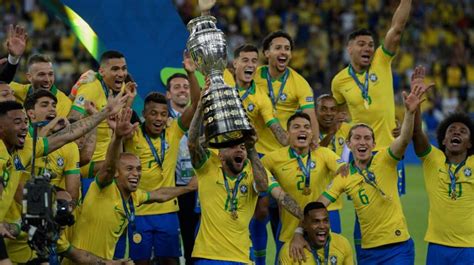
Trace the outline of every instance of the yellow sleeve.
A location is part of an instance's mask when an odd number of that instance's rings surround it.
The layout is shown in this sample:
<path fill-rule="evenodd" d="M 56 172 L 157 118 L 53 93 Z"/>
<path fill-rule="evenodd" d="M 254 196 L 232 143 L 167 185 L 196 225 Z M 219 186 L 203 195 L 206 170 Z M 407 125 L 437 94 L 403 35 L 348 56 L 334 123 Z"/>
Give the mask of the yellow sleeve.
<path fill-rule="evenodd" d="M 233 75 L 227 67 L 224 71 L 223 75 L 224 81 L 226 84 L 232 87 L 235 87 L 235 81 Z"/>
<path fill-rule="evenodd" d="M 322 195 L 332 202 L 334 203 L 343 192 L 344 192 L 346 184 L 346 179 L 348 178 L 344 178 L 339 175 L 337 175 L 329 185 L 323 193 Z"/>
<path fill-rule="evenodd" d="M 324 157 L 326 165 L 329 169 L 331 172 L 335 173 L 341 166 L 345 164 L 339 156 L 329 148 L 324 148 L 325 152 Z"/>
<path fill-rule="evenodd" d="M 386 65 L 390 67 L 391 67 L 391 63 L 395 55 L 396 54 L 389 51 L 384 48 L 383 44 L 380 46 L 379 46 L 375 53 L 374 60 L 382 65 Z"/>
<path fill-rule="evenodd" d="M 333 79 L 331 83 L 331 89 L 333 96 L 336 100 L 337 104 L 340 105 L 345 103 L 345 99 L 341 92 L 340 91 L 338 80 L 338 75 L 336 75 Z"/>
<path fill-rule="evenodd" d="M 268 127 L 275 123 L 276 122 L 278 122 L 278 119 L 276 118 L 272 104 L 269 98 L 263 94 L 262 95 L 259 99 L 259 110 L 265 124 Z"/>
<path fill-rule="evenodd" d="M 56 250 L 58 254 L 65 253 L 63 252 L 68 252 L 72 247 L 72 246 L 68 240 L 67 241 L 67 237 L 65 231 L 62 231 L 59 238 L 57 242 L 57 248 Z"/>
<path fill-rule="evenodd" d="M 146 202 L 150 199 L 150 195 L 149 192 L 147 192 L 141 189 L 137 189 L 133 194 L 133 201 L 134 203 L 137 207 Z"/>
<path fill-rule="evenodd" d="M 23 103 L 25 100 L 27 95 L 28 89 L 30 85 L 28 84 L 22 84 L 14 82 L 12 82 L 9 84 L 14 93 L 14 95 L 18 102 Z"/>
<path fill-rule="evenodd" d="M 298 96 L 299 108 L 303 110 L 304 109 L 308 109 L 314 108 L 314 97 L 312 89 L 306 80 L 302 77 L 300 77 L 299 80 L 300 85 L 297 90 Z"/>
<path fill-rule="evenodd" d="M 268 186 L 267 193 L 270 194 L 273 189 L 280 186 L 278 182 L 276 180 L 271 173 L 271 172 L 266 169 L 265 168 L 268 180 Z"/>
<path fill-rule="evenodd" d="M 74 142 L 72 142 L 66 145 L 68 146 L 67 150 L 67 157 L 64 169 L 64 175 L 80 174 L 80 169 L 79 165 L 80 157 L 79 150 L 77 144 Z"/>
<path fill-rule="evenodd" d="M 95 102 L 94 97 L 92 93 L 93 90 L 89 89 L 90 85 L 91 84 L 86 84 L 79 87 L 79 88 L 73 104 L 71 108 L 71 109 L 76 111 L 82 114 L 86 114 L 85 106 L 85 101 L 91 101 Z"/>

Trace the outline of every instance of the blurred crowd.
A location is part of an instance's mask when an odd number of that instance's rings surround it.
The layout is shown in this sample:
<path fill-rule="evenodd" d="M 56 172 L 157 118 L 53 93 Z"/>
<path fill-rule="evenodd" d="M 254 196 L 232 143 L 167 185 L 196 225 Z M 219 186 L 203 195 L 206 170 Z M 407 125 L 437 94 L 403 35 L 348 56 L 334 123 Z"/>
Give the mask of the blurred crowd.
<path fill-rule="evenodd" d="M 54 62 L 56 85 L 67 94 L 72 86 L 82 73 L 91 68 L 95 63 L 92 57 L 80 42 L 71 29 L 62 21 L 51 13 L 43 6 L 41 6 L 39 1 L 31 0 L 0 0 L 0 14 L 3 14 L 0 20 L 0 39 L 4 40 L 7 26 L 11 24 L 23 26 L 27 30 L 28 36 L 26 51 L 23 57 L 26 58 L 33 54 L 40 53 L 48 55 Z M 15 79 L 21 83 L 28 83 L 25 76 L 26 70 L 26 59 L 20 61 L 21 65 Z M 2 49 L 0 57 L 6 57 L 6 49 Z"/>
<path fill-rule="evenodd" d="M 380 41 L 390 25 L 392 15 L 399 2 L 398 0 L 295 0 L 291 1 L 277 0 L 220 0 L 212 12 L 219 22 L 219 27 L 226 33 L 230 57 L 233 49 L 246 41 L 261 46 L 262 39 L 267 33 L 280 29 L 287 31 L 295 40 L 296 45 L 292 55 L 291 66 L 305 77 L 317 94 L 329 92 L 332 77 L 349 63 L 349 58 L 345 49 L 348 33 L 358 28 L 367 28 L 375 32 Z M 398 105 L 402 104 L 401 91 L 408 88 L 410 75 L 416 65 L 425 65 L 429 74 L 429 80 L 437 84 L 424 107 L 425 126 L 432 131 L 444 116 L 455 111 L 474 112 L 474 86 L 474 0 L 420 0 L 414 1 L 410 18 L 402 39 L 401 47 L 395 59 L 393 66 L 394 85 Z M 184 22 L 198 16 L 197 1 L 191 0 L 174 0 Z"/>

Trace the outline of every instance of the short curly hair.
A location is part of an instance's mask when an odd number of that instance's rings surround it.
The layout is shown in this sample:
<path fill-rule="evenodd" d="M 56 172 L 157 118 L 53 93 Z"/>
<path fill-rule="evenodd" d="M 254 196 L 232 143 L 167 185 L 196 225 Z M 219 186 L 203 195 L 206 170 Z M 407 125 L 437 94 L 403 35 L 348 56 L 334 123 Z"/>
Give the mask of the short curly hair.
<path fill-rule="evenodd" d="M 444 152 L 445 152 L 445 146 L 443 145 L 443 141 L 445 138 L 446 132 L 449 126 L 453 123 L 458 122 L 463 124 L 467 126 L 470 132 L 470 136 L 471 148 L 468 149 L 467 154 L 468 156 L 473 154 L 474 152 L 474 148 L 472 144 L 474 143 L 474 124 L 472 120 L 467 114 L 463 113 L 453 113 L 443 120 L 440 124 L 437 129 L 437 140 L 439 148 Z"/>

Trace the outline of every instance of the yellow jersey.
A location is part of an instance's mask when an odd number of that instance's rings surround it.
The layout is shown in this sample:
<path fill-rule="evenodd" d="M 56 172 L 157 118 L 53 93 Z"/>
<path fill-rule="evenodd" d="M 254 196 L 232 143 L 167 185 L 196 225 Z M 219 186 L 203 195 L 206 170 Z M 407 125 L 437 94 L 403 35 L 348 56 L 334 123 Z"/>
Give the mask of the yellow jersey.
<path fill-rule="evenodd" d="M 253 216 L 257 201 L 258 195 L 254 187 L 254 177 L 251 164 L 246 163 L 241 174 L 242 178 L 238 186 L 236 207 L 238 218 L 234 220 L 231 216 L 231 200 L 228 195 L 224 179 L 227 179 L 230 191 L 234 189 L 238 178 L 232 178 L 224 176 L 222 169 L 222 165 L 217 155 L 212 152 L 208 152 L 208 156 L 195 171 L 198 178 L 198 192 L 201 209 L 201 223 L 192 254 L 193 258 L 201 258 L 215 260 L 221 260 L 237 262 L 241 262 L 246 264 L 250 264 L 249 253 L 251 245 L 249 231 L 249 225 L 250 221 Z M 270 179 L 270 173 L 266 172 L 269 179 L 269 185 L 268 192 L 279 184 Z"/>
<path fill-rule="evenodd" d="M 57 99 L 56 109 L 58 117 L 62 117 L 66 118 L 68 115 L 72 105 L 72 103 L 68 96 L 60 90 L 54 85 L 49 90 Z M 14 82 L 10 82 L 10 86 L 14 92 L 14 96 L 19 103 L 23 104 L 27 97 L 29 95 L 33 93 L 33 89 L 30 84 L 21 84 Z"/>
<path fill-rule="evenodd" d="M 396 127 L 393 82 L 391 64 L 394 55 L 384 49 L 382 45 L 376 50 L 368 72 L 355 73 L 361 84 L 364 84 L 367 76 L 369 103 L 367 109 L 363 99 L 361 90 L 351 75 L 348 67 L 342 70 L 333 78 L 331 86 L 332 93 L 338 104 L 347 104 L 353 123 L 366 123 L 374 130 L 376 146 L 376 151 L 390 145 L 394 139 L 392 135 L 392 130 Z"/>
<path fill-rule="evenodd" d="M 398 180 L 397 167 L 398 159 L 392 154 L 389 148 L 385 148 L 379 150 L 371 159 L 368 165 L 368 170 L 373 173 L 378 189 L 367 183 L 352 162 L 350 168 L 350 174 L 346 177 L 336 176 L 323 194 L 328 199 L 333 202 L 344 192 L 351 196 L 357 215 L 359 219 L 362 237 L 362 248 L 372 248 L 393 243 L 403 242 L 410 238 L 408 231 L 406 220 L 403 213 L 402 207 L 398 193 L 397 180 Z M 367 171 L 363 170 L 363 174 L 367 176 Z"/>
<path fill-rule="evenodd" d="M 26 170 L 30 164 L 33 150 L 33 142 L 31 137 L 27 136 L 25 140 L 24 148 L 20 149 L 16 149 L 11 155 L 8 151 L 4 143 L 0 139 L 0 160 L 2 163 L 2 173 L 4 189 L 0 201 L 0 221 L 3 221 L 12 204 L 15 193 L 21 180 L 29 178 L 29 174 Z M 48 154 L 48 142 L 47 138 L 40 137 L 37 142 L 36 149 L 36 156 L 39 157 L 44 156 Z"/>
<path fill-rule="evenodd" d="M 74 102 L 71 109 L 76 111 L 82 114 L 82 115 L 86 115 L 85 105 L 85 101 L 89 101 L 94 103 L 99 112 L 105 108 L 107 104 L 107 98 L 106 93 L 108 93 L 108 90 L 105 91 L 99 79 L 96 79 L 95 81 L 81 85 L 78 89 Z M 101 161 L 105 160 L 107 150 L 109 143 L 111 139 L 112 132 L 108 125 L 106 120 L 103 120 L 97 127 L 96 147 L 91 161 Z"/>
<path fill-rule="evenodd" d="M 288 67 L 287 68 L 288 74 L 285 74 L 280 78 L 276 80 L 270 80 L 273 92 L 273 100 L 277 102 L 274 107 L 276 111 L 276 116 L 285 129 L 289 117 L 299 110 L 310 108 L 314 109 L 313 91 L 307 81 L 299 74 L 294 70 Z M 257 87 L 261 87 L 272 101 L 271 96 L 267 79 L 268 73 L 268 66 L 262 66 L 257 69 L 254 80 Z M 282 83 L 286 84 L 280 94 Z M 287 77 L 285 82 L 285 75 Z"/>
<path fill-rule="evenodd" d="M 320 261 L 320 264 L 343 265 L 354 265 L 353 255 L 351 246 L 348 240 L 342 235 L 330 232 L 330 237 L 329 250 L 328 257 L 328 261 L 325 261 L 324 247 L 317 250 L 317 255 Z M 289 248 L 290 242 L 286 242 L 282 247 L 279 254 L 279 265 L 318 265 L 312 252 L 305 248 L 304 250 L 306 258 L 306 262 L 294 262 L 290 255 Z"/>
<path fill-rule="evenodd" d="M 342 157 L 344 146 L 346 143 L 346 139 L 348 136 L 351 126 L 351 124 L 344 122 L 343 122 L 331 141 L 327 148 L 331 149 L 334 152 L 339 156 Z M 320 140 L 321 140 L 327 135 L 322 132 L 320 132 Z"/>
<path fill-rule="evenodd" d="M 238 88 L 239 95 L 242 100 L 243 105 L 251 124 L 254 126 L 258 136 L 258 140 L 255 147 L 259 154 L 265 154 L 263 155 L 282 147 L 269 127 L 273 124 L 280 121 L 276 117 L 276 113 L 273 108 L 272 103 L 265 90 L 261 87 L 257 87 L 255 82 L 253 80 L 248 91 L 244 88 Z M 233 84 L 235 87 L 235 82 L 233 77 L 227 69 L 224 73 L 228 72 L 228 75 L 224 74 L 224 81 L 228 84 Z"/>
<path fill-rule="evenodd" d="M 424 239 L 429 242 L 452 247 L 466 247 L 470 248 L 474 247 L 474 213 L 473 209 L 474 201 L 474 155 L 467 157 L 464 165 L 448 165 L 446 155 L 435 146 L 431 146 L 425 153 L 420 155 L 423 165 L 425 184 L 430 204 L 428 220 L 428 228 Z M 449 172 L 449 166 L 451 171 L 456 176 L 456 189 L 457 199 L 453 200 L 450 195 L 451 191 L 451 184 Z M 457 166 L 459 167 L 456 173 Z"/>
<path fill-rule="evenodd" d="M 263 165 L 272 173 L 284 191 L 297 201 L 302 210 L 308 202 L 316 201 L 329 183 L 337 170 L 343 163 L 337 155 L 329 149 L 324 147 L 320 147 L 303 156 L 302 161 L 305 168 L 308 164 L 310 168 L 310 179 L 309 186 L 312 192 L 308 195 L 304 195 L 305 182 L 306 178 L 298 163 L 297 157 L 290 147 L 283 147 L 263 157 L 262 160 Z M 294 231 L 298 226 L 299 220 L 287 211 L 281 211 L 281 230 L 279 240 L 283 242 L 289 242 L 293 235 Z M 308 162 L 309 153 L 312 160 Z"/>
<path fill-rule="evenodd" d="M 74 232 L 72 236 L 71 243 L 76 248 L 85 250 L 95 255 L 105 259 L 112 259 L 114 254 L 115 246 L 119 238 L 127 228 L 128 222 L 124 207 L 124 203 L 120 192 L 115 181 L 112 182 L 105 186 L 101 186 L 97 179 L 91 184 L 87 194 L 81 207 L 81 212 L 74 227 Z M 131 194 L 134 208 L 149 200 L 149 193 L 139 189 Z M 126 202 L 127 212 L 130 212 L 130 205 Z"/>
<path fill-rule="evenodd" d="M 160 160 L 163 160 L 162 153 L 164 147 L 164 159 L 162 167 L 158 164 L 143 133 L 144 129 L 142 124 L 142 129 L 136 131 L 132 139 L 126 141 L 124 146 L 126 151 L 136 154 L 139 158 L 142 166 L 142 173 L 139 184 L 139 188 L 146 191 L 152 191 L 164 187 L 175 187 L 175 172 L 179 151 L 180 141 L 186 131 L 184 127 L 181 123 L 180 117 L 171 122 L 170 126 L 165 129 L 163 137 L 149 138 L 155 149 Z M 178 211 L 179 209 L 177 198 L 170 200 L 170 201 L 158 204 L 149 204 L 143 205 L 137 208 L 137 215 L 149 215 L 169 213 Z"/>
<path fill-rule="evenodd" d="M 58 149 L 53 152 L 48 154 L 47 156 L 36 158 L 35 163 L 35 174 L 39 175 L 43 174 L 46 170 L 51 173 L 52 173 L 52 177 L 50 183 L 59 187 L 66 189 L 66 176 L 75 174 L 79 175 L 80 173 L 79 163 L 80 157 L 78 146 L 75 142 L 71 142 L 64 145 Z M 32 127 L 30 127 L 30 135 L 32 135 Z M 27 170 L 30 171 L 31 167 Z"/>

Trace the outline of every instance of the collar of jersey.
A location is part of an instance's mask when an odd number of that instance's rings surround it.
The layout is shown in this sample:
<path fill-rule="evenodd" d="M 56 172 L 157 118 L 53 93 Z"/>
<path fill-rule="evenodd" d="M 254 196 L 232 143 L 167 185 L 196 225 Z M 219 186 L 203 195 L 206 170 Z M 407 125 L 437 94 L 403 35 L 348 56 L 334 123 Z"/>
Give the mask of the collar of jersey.
<path fill-rule="evenodd" d="M 355 165 L 355 160 L 352 160 L 350 163 L 350 174 L 352 175 L 358 172 Z M 372 156 L 370 159 L 368 164 L 367 165 L 367 169 L 369 169 L 371 165 L 374 155 L 373 153 Z"/>
<path fill-rule="evenodd" d="M 291 159 L 295 159 L 296 157 L 293 153 L 292 151 L 291 153 L 291 147 L 289 147 L 288 150 L 289 156 Z M 311 148 L 308 152 L 308 153 L 302 155 L 301 157 L 305 157 L 307 156 L 310 151 L 311 153 Z"/>
<path fill-rule="evenodd" d="M 57 87 L 53 84 L 50 89 L 49 91 L 55 96 L 56 96 L 58 91 Z M 33 89 L 31 84 L 28 88 L 28 90 L 27 94 L 29 95 L 33 93 L 32 89 Z"/>
<path fill-rule="evenodd" d="M 261 77 L 262 79 L 266 79 L 266 78 L 269 73 L 268 66 L 262 66 L 261 69 Z M 281 77 L 277 79 L 271 78 L 271 80 L 272 82 L 276 80 L 280 81 L 281 82 L 282 82 L 285 75 L 284 74 L 280 76 Z M 287 69 L 289 70 L 289 68 L 287 65 Z"/>
<path fill-rule="evenodd" d="M 256 91 L 255 87 L 255 83 L 252 79 L 251 84 L 251 85 L 248 89 L 251 89 L 250 90 L 250 94 L 254 95 Z M 246 88 L 240 87 L 238 87 L 239 93 L 240 91 L 244 91 L 248 90 Z"/>

